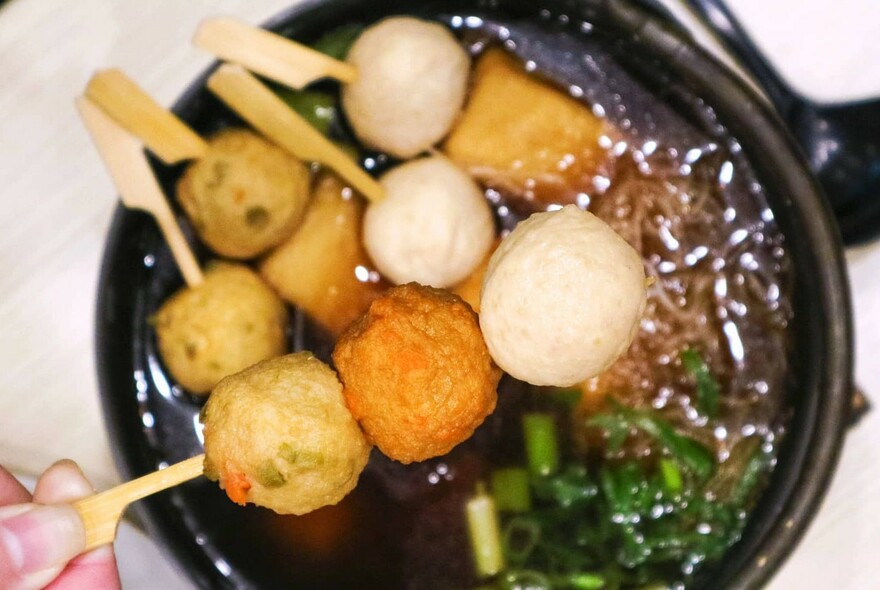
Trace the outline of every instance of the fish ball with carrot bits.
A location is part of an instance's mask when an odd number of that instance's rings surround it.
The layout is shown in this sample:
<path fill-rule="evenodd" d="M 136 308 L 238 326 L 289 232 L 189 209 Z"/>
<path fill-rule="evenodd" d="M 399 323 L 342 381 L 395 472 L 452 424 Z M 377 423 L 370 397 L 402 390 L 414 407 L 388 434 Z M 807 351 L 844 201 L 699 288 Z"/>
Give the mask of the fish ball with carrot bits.
<path fill-rule="evenodd" d="M 634 249 L 608 225 L 592 214 L 570 205 L 559 210 L 534 214 L 518 225 L 493 254 L 484 281 L 481 297 L 480 325 L 492 357 L 504 371 L 521 380 L 537 385 L 569 386 L 594 376 L 606 369 L 630 346 L 646 304 L 646 279 L 641 259 Z"/>
<path fill-rule="evenodd" d="M 250 131 L 242 129 L 227 129 L 211 137 L 207 153 L 188 167 L 177 187 L 178 200 L 200 238 L 217 253 L 228 258 L 247 259 L 260 255 L 288 238 L 298 226 L 306 208 L 309 192 L 310 174 L 306 165 L 280 148 Z"/>
<path fill-rule="evenodd" d="M 287 346 L 285 332 L 288 319 L 286 308 L 277 295 L 252 271 L 243 265 L 226 263 L 212 263 L 206 270 L 203 282 L 197 286 L 184 288 L 168 299 L 159 310 L 154 319 L 159 351 L 163 361 L 178 383 L 191 393 L 206 394 L 223 378 L 261 361 L 284 354 Z"/>
<path fill-rule="evenodd" d="M 348 53 L 347 61 L 357 69 L 357 79 L 342 88 L 343 108 L 356 135 L 367 146 L 402 159 L 411 158 L 425 151 L 446 136 L 460 112 L 465 99 L 470 68 L 470 56 L 451 33 L 441 25 L 410 17 L 391 17 L 367 28 L 357 39 Z"/>
<path fill-rule="evenodd" d="M 387 456 L 403 463 L 423 460 L 444 454 L 471 436 L 474 431 L 495 408 L 497 397 L 496 389 L 501 373 L 491 360 L 479 328 L 476 313 L 458 297 L 446 291 L 411 283 L 391 289 L 373 303 L 367 313 L 349 327 L 340 338 L 333 353 L 333 359 L 343 383 L 346 403 L 370 440 Z"/>
<path fill-rule="evenodd" d="M 396 284 L 415 282 L 440 288 L 451 286 L 465 279 L 479 264 L 492 246 L 495 230 L 491 210 L 479 187 L 471 177 L 444 156 L 432 156 L 405 163 L 386 173 L 380 181 L 386 192 L 386 198 L 368 206 L 364 219 L 364 241 L 367 252 L 380 271 Z"/>
<path fill-rule="evenodd" d="M 234 502 L 243 505 L 250 502 L 284 514 L 303 514 L 338 502 L 355 487 L 369 457 L 370 447 L 358 425 L 345 405 L 340 382 L 332 369 L 308 352 L 299 352 L 260 363 L 221 381 L 213 391 L 203 410 L 201 418 L 204 425 L 205 475 L 216 480 Z"/>

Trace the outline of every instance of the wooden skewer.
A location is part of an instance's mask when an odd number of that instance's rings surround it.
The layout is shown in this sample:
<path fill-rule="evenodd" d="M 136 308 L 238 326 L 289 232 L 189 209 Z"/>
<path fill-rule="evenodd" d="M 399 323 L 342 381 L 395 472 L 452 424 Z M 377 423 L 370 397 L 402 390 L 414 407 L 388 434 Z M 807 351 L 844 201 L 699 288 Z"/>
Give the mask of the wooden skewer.
<path fill-rule="evenodd" d="M 317 161 L 330 167 L 343 177 L 368 199 L 374 202 L 384 198 L 384 188 L 347 155 L 288 106 L 259 80 L 239 65 L 223 64 L 208 80 L 207 87 L 244 119 L 270 139 L 300 159 Z"/>
<path fill-rule="evenodd" d="M 185 280 L 190 287 L 200 284 L 203 279 L 201 270 L 152 171 L 139 141 L 123 129 L 88 98 L 80 97 L 76 99 L 76 106 L 106 165 L 123 202 L 127 207 L 146 211 L 154 217 L 167 242 Z"/>
<path fill-rule="evenodd" d="M 333 78 L 345 83 L 353 82 L 357 76 L 357 70 L 349 64 L 337 60 L 315 50 L 268 31 L 228 17 L 216 17 L 203 21 L 194 35 L 193 44 L 225 60 L 239 64 L 261 75 L 296 89 L 301 89 L 317 79 Z"/>
<path fill-rule="evenodd" d="M 207 149 L 207 143 L 172 113 L 158 104 L 154 99 L 118 69 L 108 69 L 96 73 L 90 80 L 84 94 L 120 125 L 138 138 L 166 164 L 173 164 L 188 159 L 200 158 Z"/>
<path fill-rule="evenodd" d="M 72 505 L 84 522 L 86 533 L 85 552 L 114 541 L 121 516 L 127 506 L 135 501 L 197 477 L 203 473 L 204 454 L 202 454 L 149 474 L 76 502 Z"/>

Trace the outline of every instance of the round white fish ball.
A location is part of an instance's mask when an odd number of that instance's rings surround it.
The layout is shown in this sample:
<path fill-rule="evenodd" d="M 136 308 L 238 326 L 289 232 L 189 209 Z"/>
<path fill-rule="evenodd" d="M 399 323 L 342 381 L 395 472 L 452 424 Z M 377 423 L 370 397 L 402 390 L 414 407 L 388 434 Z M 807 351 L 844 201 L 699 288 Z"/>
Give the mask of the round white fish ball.
<path fill-rule="evenodd" d="M 599 374 L 610 366 L 630 345 L 637 331 L 646 303 L 646 279 L 641 259 L 637 252 L 608 225 L 592 214 L 570 205 L 559 210 L 534 214 L 517 226 L 491 257 L 482 288 L 480 323 L 490 354 L 502 369 L 516 378 L 537 385 L 570 386 Z"/>
<path fill-rule="evenodd" d="M 403 159 L 414 157 L 437 143 L 448 133 L 464 103 L 470 67 L 470 56 L 448 30 L 441 25 L 410 17 L 391 17 L 367 28 L 357 39 L 348 53 L 347 61 L 357 68 L 358 78 L 342 88 L 342 103 L 354 132 L 365 145 Z"/>
<path fill-rule="evenodd" d="M 464 280 L 486 256 L 494 240 L 494 223 L 491 210 L 476 182 L 465 172 L 443 156 L 438 155 L 415 160 L 400 165 L 386 173 L 380 180 L 386 192 L 386 198 L 369 205 L 364 217 L 363 235 L 366 250 L 380 271 L 393 282 L 402 284 L 414 281 L 424 285 L 445 288 Z"/>

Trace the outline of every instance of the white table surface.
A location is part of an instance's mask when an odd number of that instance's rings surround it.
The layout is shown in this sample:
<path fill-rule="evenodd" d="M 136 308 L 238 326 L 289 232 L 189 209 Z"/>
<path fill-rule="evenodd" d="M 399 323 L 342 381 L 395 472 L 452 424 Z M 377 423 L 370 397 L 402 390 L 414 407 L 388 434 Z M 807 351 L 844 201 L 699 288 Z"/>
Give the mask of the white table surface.
<path fill-rule="evenodd" d="M 112 185 L 74 111 L 72 101 L 95 69 L 112 66 L 121 67 L 161 102 L 169 105 L 210 59 L 188 44 L 196 24 L 207 15 L 230 14 L 258 24 L 290 3 L 283 0 L 116 0 L 11 0 L 0 8 L 0 429 L 0 464 L 36 474 L 60 456 L 76 459 L 100 488 L 118 481 L 100 416 L 93 355 L 93 323 L 98 266 L 115 199 Z M 873 0 L 728 0 L 761 45 L 797 87 L 815 97 L 828 100 L 880 96 L 880 3 Z M 880 408 L 848 435 L 843 457 L 827 499 L 797 551 L 770 585 L 773 590 L 804 588 L 866 589 L 879 587 L 880 517 Z M 874 400 L 880 403 L 880 244 L 848 252 L 856 316 L 857 380 Z M 669 7 L 690 22 L 689 15 L 679 4 Z M 132 582 L 127 587 L 147 590 L 149 581 Z"/>

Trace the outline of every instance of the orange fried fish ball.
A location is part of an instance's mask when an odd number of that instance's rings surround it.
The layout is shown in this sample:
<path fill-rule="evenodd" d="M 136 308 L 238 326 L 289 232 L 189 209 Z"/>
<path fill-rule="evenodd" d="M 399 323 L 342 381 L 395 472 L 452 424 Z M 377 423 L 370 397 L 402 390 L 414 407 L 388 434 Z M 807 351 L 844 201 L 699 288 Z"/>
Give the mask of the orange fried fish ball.
<path fill-rule="evenodd" d="M 387 456 L 403 463 L 423 460 L 444 454 L 471 436 L 474 431 L 495 408 L 497 397 L 496 388 L 502 372 L 492 362 L 480 331 L 476 314 L 461 298 L 446 291 L 410 283 L 392 289 L 372 303 L 368 312 L 350 326 L 340 338 L 332 356 L 343 385 L 346 404 L 371 441 Z"/>

